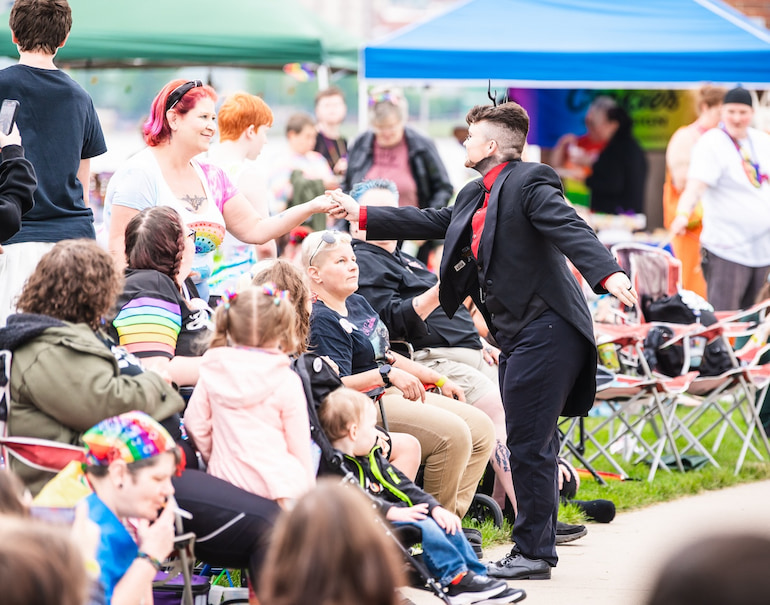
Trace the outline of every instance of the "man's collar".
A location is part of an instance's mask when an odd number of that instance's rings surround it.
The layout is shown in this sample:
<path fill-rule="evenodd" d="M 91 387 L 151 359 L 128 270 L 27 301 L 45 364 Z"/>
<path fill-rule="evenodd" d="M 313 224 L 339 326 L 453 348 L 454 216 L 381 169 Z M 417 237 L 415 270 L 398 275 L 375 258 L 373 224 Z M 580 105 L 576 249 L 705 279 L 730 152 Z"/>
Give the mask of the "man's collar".
<path fill-rule="evenodd" d="M 506 161 L 496 166 L 489 171 L 483 178 L 483 187 L 487 193 L 490 191 L 496 179 L 509 162 Z"/>

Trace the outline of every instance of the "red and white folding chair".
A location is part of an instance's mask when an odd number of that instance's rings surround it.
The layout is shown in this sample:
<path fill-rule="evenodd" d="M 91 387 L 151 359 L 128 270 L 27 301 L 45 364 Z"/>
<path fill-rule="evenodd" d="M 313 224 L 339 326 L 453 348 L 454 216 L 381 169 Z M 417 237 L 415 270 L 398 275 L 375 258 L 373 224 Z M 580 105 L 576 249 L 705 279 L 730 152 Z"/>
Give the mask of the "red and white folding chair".
<path fill-rule="evenodd" d="M 681 277 L 682 269 L 681 262 L 670 254 L 664 249 L 649 245 L 637 243 L 623 243 L 614 245 L 611 250 L 621 268 L 628 274 L 631 281 L 640 298 L 640 302 L 644 299 L 656 300 L 662 297 L 675 295 L 681 288 Z M 636 321 L 641 323 L 646 321 L 640 304 L 636 308 L 635 317 Z"/>
<path fill-rule="evenodd" d="M 14 458 L 26 465 L 37 469 L 53 473 L 58 473 L 73 460 L 85 462 L 85 448 L 43 439 L 28 437 L 21 437 L 1 436 L 0 443 L 6 467 L 10 458 Z"/>
<path fill-rule="evenodd" d="M 673 378 L 655 374 L 650 369 L 644 356 L 643 341 L 652 324 L 630 325 L 596 325 L 597 341 L 601 345 L 611 343 L 616 347 L 621 359 L 635 367 L 637 375 L 617 373 L 612 381 L 597 389 L 597 400 L 605 403 L 611 413 L 589 432 L 586 436 L 598 451 L 588 458 L 590 463 L 601 454 L 620 474 L 626 474 L 612 456 L 612 451 L 620 447 L 624 452 L 624 458 L 629 461 L 634 453 L 638 454 L 637 462 L 648 457 L 650 462 L 649 481 L 653 480 L 658 468 L 670 471 L 669 467 L 663 460 L 664 453 L 668 451 L 673 457 L 676 468 L 684 470 L 676 438 L 678 433 L 705 455 L 711 463 L 718 465 L 713 458 L 695 439 L 685 427 L 679 427 L 675 414 L 677 398 L 683 394 L 697 374 L 696 372 Z M 650 443 L 643 434 L 646 427 L 651 427 L 655 439 Z M 602 442 L 599 437 L 606 429 L 608 435 Z"/>
<path fill-rule="evenodd" d="M 741 323 L 722 320 L 710 326 L 693 325 L 681 327 L 676 336 L 662 346 L 671 346 L 681 341 L 686 352 L 685 359 L 690 360 L 688 351 L 694 336 L 710 342 L 715 339 L 722 339 L 732 359 L 733 367 L 716 376 L 699 376 L 692 381 L 687 390 L 689 395 L 699 398 L 701 403 L 677 422 L 680 430 L 689 432 L 702 447 L 705 439 L 716 430 L 716 435 L 710 451 L 717 452 L 728 429 L 732 430 L 741 442 L 741 451 L 734 473 L 739 472 L 749 451 L 759 460 L 765 460 L 762 450 L 770 457 L 770 444 L 760 421 L 757 405 L 770 385 L 770 366 L 757 364 L 762 351 L 746 351 L 745 359 L 738 359 L 727 341 L 730 334 L 746 328 Z M 695 433 L 695 424 L 709 411 L 716 412 L 716 419 Z M 692 443 L 680 451 L 683 454 L 696 443 Z"/>

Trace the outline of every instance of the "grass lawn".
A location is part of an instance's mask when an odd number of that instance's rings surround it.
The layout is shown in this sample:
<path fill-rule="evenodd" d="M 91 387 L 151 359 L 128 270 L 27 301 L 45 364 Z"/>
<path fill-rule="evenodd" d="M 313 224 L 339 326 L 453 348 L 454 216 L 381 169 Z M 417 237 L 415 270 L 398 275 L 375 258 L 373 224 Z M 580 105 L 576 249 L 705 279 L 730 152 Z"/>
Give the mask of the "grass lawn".
<path fill-rule="evenodd" d="M 649 466 L 643 462 L 635 463 L 636 455 L 626 462 L 620 455 L 612 456 L 631 479 L 626 481 L 610 480 L 603 486 L 591 478 L 582 478 L 577 498 L 581 500 L 606 499 L 614 501 L 618 512 L 631 510 L 710 490 L 715 490 L 743 483 L 762 480 L 770 478 L 770 463 L 762 447 L 756 445 L 766 459 L 760 462 L 750 451 L 737 476 L 734 471 L 741 447 L 740 438 L 728 428 L 717 452 L 711 452 L 720 467 L 709 464 L 701 469 L 686 472 L 658 470 L 652 482 L 647 481 Z M 488 522 L 480 525 L 485 545 L 508 542 L 510 538 L 510 527 L 506 524 L 501 531 Z M 561 505 L 559 513 L 560 520 L 570 523 L 585 522 L 582 512 L 574 505 Z M 704 415 L 693 427 L 696 434 L 720 418 L 719 413 L 713 410 Z M 592 463 L 595 469 L 600 471 L 615 472 L 611 465 L 600 456 Z M 585 418 L 585 427 L 588 432 L 601 422 L 602 418 Z M 711 451 L 718 431 L 713 431 L 702 442 Z M 652 426 L 646 426 L 642 434 L 648 442 L 654 442 L 654 432 Z M 732 417 L 740 429 L 745 429 L 745 422 L 736 414 Z M 586 443 L 586 455 L 591 456 L 596 450 L 591 444 Z M 681 418 L 689 412 L 690 408 L 680 408 L 677 415 Z M 606 443 L 607 431 L 598 435 L 599 443 Z M 699 453 L 691 449 L 686 455 L 695 455 Z M 681 449 L 685 443 L 681 438 L 678 442 Z M 579 461 L 571 460 L 576 467 L 580 467 Z"/>

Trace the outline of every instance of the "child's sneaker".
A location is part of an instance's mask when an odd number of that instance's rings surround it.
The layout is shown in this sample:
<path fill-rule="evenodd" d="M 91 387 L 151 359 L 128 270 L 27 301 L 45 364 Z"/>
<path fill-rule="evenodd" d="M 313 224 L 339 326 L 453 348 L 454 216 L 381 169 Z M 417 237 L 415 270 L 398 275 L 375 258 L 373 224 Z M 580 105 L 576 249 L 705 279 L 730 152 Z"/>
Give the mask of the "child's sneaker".
<path fill-rule="evenodd" d="M 444 589 L 451 605 L 470 605 L 498 595 L 508 588 L 506 583 L 500 580 L 497 580 L 468 571 L 457 584 L 451 584 Z"/>
<path fill-rule="evenodd" d="M 492 605 L 516 603 L 526 598 L 526 594 L 525 590 L 509 587 L 502 592 L 490 598 L 477 602 L 473 603 L 473 605 Z"/>

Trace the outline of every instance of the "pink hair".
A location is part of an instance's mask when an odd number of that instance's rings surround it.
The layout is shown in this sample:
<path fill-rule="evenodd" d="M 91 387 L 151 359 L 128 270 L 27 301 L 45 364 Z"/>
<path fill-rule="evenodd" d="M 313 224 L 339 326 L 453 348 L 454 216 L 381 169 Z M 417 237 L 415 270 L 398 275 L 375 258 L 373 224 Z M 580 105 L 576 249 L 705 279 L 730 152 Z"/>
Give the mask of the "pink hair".
<path fill-rule="evenodd" d="M 143 127 L 144 141 L 150 146 L 157 146 L 167 142 L 172 135 L 166 114 L 166 106 L 169 95 L 178 87 L 188 81 L 184 79 L 175 79 L 164 86 L 152 102 L 150 115 Z M 202 98 L 207 97 L 216 102 L 218 97 L 214 89 L 207 85 L 194 88 L 185 94 L 173 108 L 174 111 L 181 115 L 188 113 Z"/>

